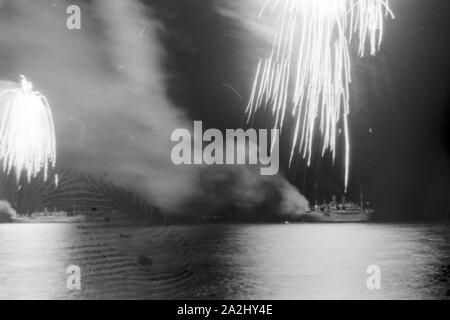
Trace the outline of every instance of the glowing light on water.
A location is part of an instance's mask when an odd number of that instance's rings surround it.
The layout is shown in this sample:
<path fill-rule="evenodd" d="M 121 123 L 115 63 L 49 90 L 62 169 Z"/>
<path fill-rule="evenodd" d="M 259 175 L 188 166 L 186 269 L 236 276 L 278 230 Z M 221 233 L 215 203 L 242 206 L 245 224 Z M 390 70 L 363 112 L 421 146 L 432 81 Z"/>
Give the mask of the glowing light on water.
<path fill-rule="evenodd" d="M 1 119 L 0 128 L 0 158 L 3 163 L 3 170 L 9 174 L 14 167 L 17 181 L 19 181 L 23 171 L 24 171 L 29 182 L 32 177 L 36 177 L 39 172 L 43 171 L 45 180 L 47 179 L 48 169 L 55 166 L 56 158 L 55 133 L 53 120 L 49 104 L 45 96 L 38 92 L 33 90 L 33 85 L 23 76 L 21 76 L 20 88 L 8 89 L 0 92 L 0 115 Z"/>
<path fill-rule="evenodd" d="M 247 108 L 248 120 L 261 107 L 270 107 L 274 120 L 274 126 L 282 128 L 285 121 L 286 113 L 290 113 L 294 119 L 295 125 L 290 154 L 289 166 L 291 166 L 294 155 L 298 153 L 310 164 L 314 137 L 317 124 L 323 140 L 322 147 L 322 156 L 328 148 L 335 160 L 338 125 L 342 119 L 344 129 L 345 151 L 345 189 L 348 183 L 350 143 L 349 139 L 348 116 L 350 109 L 349 85 L 351 81 L 350 43 L 354 34 L 359 36 L 359 57 L 365 57 L 367 45 L 372 56 L 379 51 L 383 36 L 383 26 L 385 18 L 394 16 L 389 6 L 389 0 L 267 0 L 261 10 L 260 15 L 269 14 L 274 15 L 278 29 L 274 38 L 270 57 L 259 60 L 251 93 Z"/>

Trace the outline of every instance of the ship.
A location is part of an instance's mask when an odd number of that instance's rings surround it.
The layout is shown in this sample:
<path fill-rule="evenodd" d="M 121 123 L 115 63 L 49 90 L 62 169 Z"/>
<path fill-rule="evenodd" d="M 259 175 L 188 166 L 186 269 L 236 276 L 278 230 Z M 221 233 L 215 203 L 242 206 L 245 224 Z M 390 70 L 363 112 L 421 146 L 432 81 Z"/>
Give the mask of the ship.
<path fill-rule="evenodd" d="M 345 197 L 342 197 L 341 203 L 337 203 L 335 195 L 332 197 L 332 201 L 328 204 L 316 205 L 308 209 L 305 213 L 300 216 L 300 221 L 309 222 L 367 222 L 373 219 L 374 210 L 370 208 L 364 207 L 362 191 L 361 193 L 360 200 L 360 204 L 345 201 Z"/>
<path fill-rule="evenodd" d="M 68 214 L 68 213 L 63 211 L 57 212 L 46 212 L 48 211 L 40 213 L 34 213 L 30 215 L 23 216 L 18 216 L 12 219 L 12 222 L 17 223 L 80 223 L 85 221 L 85 216 L 83 215 Z"/>
<path fill-rule="evenodd" d="M 326 206 L 325 208 L 321 208 L 317 210 L 309 210 L 300 217 L 300 221 L 309 222 L 366 222 L 372 220 L 373 216 L 373 209 L 364 209 L 357 205 L 350 203 L 346 203 L 344 208 Z"/>
<path fill-rule="evenodd" d="M 80 215 L 78 216 L 47 216 L 25 217 L 18 217 L 12 220 L 12 222 L 17 223 L 81 223 L 85 221 L 85 217 Z"/>

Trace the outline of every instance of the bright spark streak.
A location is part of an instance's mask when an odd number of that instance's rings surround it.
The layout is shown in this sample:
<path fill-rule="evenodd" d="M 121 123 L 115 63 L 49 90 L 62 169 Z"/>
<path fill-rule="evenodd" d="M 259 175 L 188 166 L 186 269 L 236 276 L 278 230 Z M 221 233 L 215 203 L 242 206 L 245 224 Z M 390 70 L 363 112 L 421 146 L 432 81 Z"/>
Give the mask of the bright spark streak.
<path fill-rule="evenodd" d="M 262 105 L 266 109 L 269 105 L 274 118 L 274 126 L 282 128 L 288 108 L 294 120 L 295 127 L 290 154 L 289 168 L 298 145 L 298 152 L 310 165 L 314 135 L 317 121 L 322 140 L 322 157 L 327 149 L 331 151 L 334 162 L 336 151 L 336 141 L 339 121 L 343 119 L 345 147 L 345 191 L 348 184 L 350 147 L 348 127 L 349 101 L 349 85 L 351 81 L 350 44 L 353 34 L 359 34 L 359 56 L 364 58 L 368 44 L 371 56 L 379 52 L 382 41 L 384 20 L 389 16 L 394 19 L 394 15 L 389 6 L 389 0 L 267 0 L 260 12 L 260 17 L 268 12 L 275 16 L 278 30 L 274 38 L 270 57 L 259 60 L 246 112 L 249 120 Z"/>
<path fill-rule="evenodd" d="M 0 94 L 0 113 L 1 117 L 0 130 L 0 159 L 2 159 L 4 171 L 9 174 L 14 167 L 17 181 L 19 181 L 23 171 L 25 171 L 28 182 L 43 169 L 45 181 L 47 178 L 49 166 L 54 167 L 56 160 L 55 133 L 53 120 L 49 104 L 45 96 L 38 92 L 33 90 L 32 83 L 28 81 L 24 76 L 22 76 L 20 88 L 3 90 Z"/>

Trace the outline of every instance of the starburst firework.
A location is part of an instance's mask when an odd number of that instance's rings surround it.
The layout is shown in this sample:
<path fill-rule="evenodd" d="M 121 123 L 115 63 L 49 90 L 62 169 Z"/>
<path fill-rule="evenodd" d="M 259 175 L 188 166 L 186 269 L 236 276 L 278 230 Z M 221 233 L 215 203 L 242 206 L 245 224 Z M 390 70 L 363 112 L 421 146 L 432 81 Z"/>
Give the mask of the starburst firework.
<path fill-rule="evenodd" d="M 374 56 L 380 48 L 383 36 L 383 25 L 386 17 L 394 17 L 387 0 L 267 0 L 261 10 L 260 15 L 269 14 L 274 15 L 278 29 L 274 39 L 270 56 L 259 61 L 247 108 L 248 120 L 261 107 L 270 108 L 274 119 L 274 127 L 284 127 L 286 113 L 290 113 L 294 120 L 295 126 L 290 153 L 289 166 L 291 166 L 294 155 L 299 154 L 310 164 L 314 137 L 317 126 L 323 139 L 322 148 L 322 156 L 327 149 L 331 151 L 334 161 L 336 153 L 336 141 L 341 119 L 343 124 L 345 144 L 345 189 L 348 183 L 350 144 L 349 140 L 348 117 L 350 106 L 349 86 L 351 81 L 350 43 L 354 34 L 359 36 L 359 57 L 365 57 L 367 45 Z"/>
<path fill-rule="evenodd" d="M 3 164 L 3 169 L 8 175 L 13 168 L 18 182 L 24 171 L 29 182 L 32 177 L 36 177 L 39 172 L 43 171 L 45 180 L 47 179 L 49 167 L 54 167 L 56 160 L 56 153 L 54 125 L 49 104 L 45 96 L 38 92 L 33 90 L 32 83 L 28 81 L 24 76 L 21 76 L 20 88 L 8 89 L 0 92 L 0 115 L 1 119 L 0 128 L 0 158 Z"/>

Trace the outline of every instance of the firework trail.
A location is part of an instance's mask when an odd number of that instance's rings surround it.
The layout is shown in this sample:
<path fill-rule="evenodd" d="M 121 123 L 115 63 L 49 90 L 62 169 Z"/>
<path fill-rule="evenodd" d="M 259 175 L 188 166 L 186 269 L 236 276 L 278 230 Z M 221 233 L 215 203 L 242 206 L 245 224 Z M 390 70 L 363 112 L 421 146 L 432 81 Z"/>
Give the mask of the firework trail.
<path fill-rule="evenodd" d="M 389 0 L 267 0 L 261 10 L 260 17 L 266 13 L 274 15 L 278 29 L 274 39 L 270 56 L 258 62 L 256 74 L 246 112 L 249 120 L 260 107 L 270 107 L 274 120 L 274 126 L 282 128 L 288 111 L 294 119 L 295 127 L 290 154 L 289 167 L 295 154 L 300 154 L 310 165 L 313 141 L 317 120 L 319 130 L 323 140 L 322 147 L 322 156 L 328 148 L 335 159 L 338 124 L 342 120 L 344 128 L 345 150 L 345 190 L 348 183 L 349 159 L 350 144 L 348 128 L 349 100 L 349 86 L 351 82 L 350 43 L 354 34 L 359 36 L 359 57 L 365 57 L 367 45 L 372 56 L 379 51 L 383 36 L 383 26 L 385 18 L 394 16 L 389 7 Z"/>
<path fill-rule="evenodd" d="M 33 89 L 32 83 L 28 81 L 24 76 L 21 76 L 21 88 L 9 89 L 0 92 L 0 115 L 1 119 L 0 128 L 0 158 L 3 163 L 3 169 L 8 175 L 14 168 L 17 182 L 25 171 L 28 182 L 40 172 L 43 171 L 44 175 L 44 180 L 47 180 L 48 172 L 49 167 L 55 167 L 56 155 L 54 125 L 50 108 L 46 97 Z"/>

